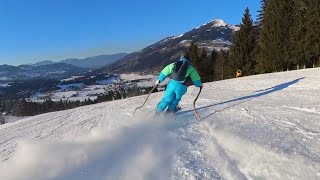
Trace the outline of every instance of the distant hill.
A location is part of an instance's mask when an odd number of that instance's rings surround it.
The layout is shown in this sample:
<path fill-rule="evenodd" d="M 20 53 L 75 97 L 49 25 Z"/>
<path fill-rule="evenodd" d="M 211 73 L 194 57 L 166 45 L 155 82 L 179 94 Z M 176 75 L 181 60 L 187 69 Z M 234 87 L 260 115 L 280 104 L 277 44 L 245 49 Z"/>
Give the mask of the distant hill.
<path fill-rule="evenodd" d="M 4 64 L 6 65 L 0 65 L 0 74 L 3 75 L 5 73 L 12 73 L 20 71 L 19 70 L 19 68 L 15 66 L 8 65 Z"/>
<path fill-rule="evenodd" d="M 108 55 L 101 55 L 90 57 L 89 57 L 82 59 L 77 59 L 73 58 L 60 61 L 58 62 L 60 63 L 64 63 L 69 64 L 80 67 L 87 68 L 95 69 L 100 68 L 104 66 L 108 65 L 122 58 L 127 55 L 129 54 L 125 53 L 116 53 L 118 54 Z"/>
<path fill-rule="evenodd" d="M 132 53 L 109 65 L 99 70 L 99 72 L 123 73 L 138 72 L 150 72 L 160 70 L 163 66 L 167 64 L 175 61 L 178 59 L 181 52 L 189 47 L 191 42 L 195 43 L 202 48 L 206 48 L 209 52 L 213 50 L 229 49 L 232 43 L 232 34 L 240 28 L 238 26 L 230 25 L 226 23 L 222 20 L 216 19 L 205 24 L 199 27 L 197 27 L 185 33 L 178 36 L 172 36 L 164 39 L 141 50 L 141 51 Z"/>
<path fill-rule="evenodd" d="M 30 64 L 31 65 L 35 66 L 39 66 L 52 64 L 56 63 L 50 60 L 43 60 L 45 61 L 36 62 L 38 63 Z"/>
<path fill-rule="evenodd" d="M 12 66 L 8 65 L 0 65 L 0 82 L 3 81 L 25 80 L 31 79 L 42 78 L 53 79 L 57 79 L 71 76 L 72 75 L 76 75 L 87 71 L 90 69 L 74 66 L 69 64 L 61 63 L 53 63 L 55 64 L 37 65 L 39 66 L 29 65 Z"/>
<path fill-rule="evenodd" d="M 118 54 L 106 55 L 101 55 L 84 58 L 83 59 L 71 58 L 65 60 L 57 61 L 59 62 L 54 62 L 50 60 L 47 60 L 31 64 L 33 66 L 39 66 L 52 64 L 59 63 L 63 63 L 68 64 L 79 67 L 92 69 L 96 69 L 101 68 L 114 62 L 122 58 L 127 55 L 129 55 L 126 53 L 116 53 Z"/>

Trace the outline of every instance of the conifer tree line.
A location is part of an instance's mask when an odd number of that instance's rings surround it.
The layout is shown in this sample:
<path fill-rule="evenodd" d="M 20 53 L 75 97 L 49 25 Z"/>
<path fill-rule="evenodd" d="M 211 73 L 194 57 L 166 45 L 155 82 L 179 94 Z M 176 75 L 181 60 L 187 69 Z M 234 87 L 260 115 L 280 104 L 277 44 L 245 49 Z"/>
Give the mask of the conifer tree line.
<path fill-rule="evenodd" d="M 320 0 L 261 0 L 261 7 L 257 18 L 257 22 L 253 22 L 248 7 L 245 11 L 240 26 L 240 30 L 234 33 L 233 38 L 233 43 L 228 51 L 213 51 L 209 56 L 204 48 L 199 47 L 195 44 L 191 44 L 190 49 L 190 58 L 192 63 L 198 70 L 203 80 L 206 81 L 218 80 L 235 77 L 235 73 L 239 68 L 244 76 L 263 73 L 267 73 L 299 69 L 304 68 L 320 67 Z"/>
<path fill-rule="evenodd" d="M 28 101 L 24 99 L 18 100 L 8 100 L 0 103 L 0 112 L 6 112 L 9 114 L 17 116 L 31 116 L 40 114 L 50 112 L 65 110 L 74 108 L 82 106 L 94 104 L 114 100 L 127 98 L 140 95 L 147 94 L 153 87 L 133 87 L 128 89 L 125 91 L 116 91 L 110 90 L 103 94 L 98 95 L 96 99 L 92 100 L 88 98 L 83 101 L 73 101 L 67 100 L 53 101 L 50 99 L 45 100 L 41 102 Z M 5 121 L 4 120 L 0 113 L 0 123 L 1 125 L 1 120 Z"/>
<path fill-rule="evenodd" d="M 192 64 L 198 71 L 201 78 L 203 82 L 207 82 L 219 80 L 229 78 L 229 71 L 228 62 L 229 52 L 226 50 L 221 49 L 220 51 L 213 50 L 209 55 L 207 51 L 205 48 L 199 48 L 197 44 L 191 43 L 189 50 L 190 56 L 190 60 Z"/>

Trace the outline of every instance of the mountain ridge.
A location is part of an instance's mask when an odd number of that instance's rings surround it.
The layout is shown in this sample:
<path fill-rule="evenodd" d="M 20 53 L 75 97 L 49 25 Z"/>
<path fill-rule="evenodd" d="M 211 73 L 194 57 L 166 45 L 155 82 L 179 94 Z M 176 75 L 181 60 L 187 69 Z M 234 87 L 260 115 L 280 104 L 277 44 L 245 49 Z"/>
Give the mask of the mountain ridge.
<path fill-rule="evenodd" d="M 239 27 L 235 25 L 231 25 L 226 23 L 220 19 L 215 19 L 198 27 L 192 29 L 180 35 L 176 36 L 170 36 L 163 39 L 151 45 L 146 47 L 139 51 L 131 53 L 115 62 L 102 68 L 98 70 L 98 72 L 111 73 L 121 73 L 144 72 L 148 72 L 159 71 L 163 66 L 172 62 L 176 61 L 179 56 L 181 52 L 187 50 L 189 47 L 191 42 L 195 43 L 202 48 L 206 48 L 209 52 L 214 49 L 218 51 L 222 49 L 227 50 L 231 46 L 233 33 L 239 29 Z"/>
<path fill-rule="evenodd" d="M 90 69 L 78 67 L 70 64 L 62 63 L 54 63 L 52 64 L 48 64 L 36 66 L 28 65 L 21 65 L 17 66 L 7 65 L 0 65 L 0 74 L 1 76 L 0 81 L 7 81 L 24 80 L 42 78 L 53 79 L 57 79 L 67 77 L 73 75 L 75 75 L 86 72 Z"/>
<path fill-rule="evenodd" d="M 114 54 L 106 55 L 104 54 L 93 56 L 88 57 L 84 58 L 69 58 L 64 60 L 56 61 L 48 60 L 40 61 L 36 63 L 31 64 L 27 64 L 27 65 L 38 66 L 51 64 L 58 63 L 64 63 L 73 65 L 78 67 L 85 68 L 95 69 L 100 68 L 114 62 L 123 57 L 129 54 L 127 53 L 116 53 Z"/>

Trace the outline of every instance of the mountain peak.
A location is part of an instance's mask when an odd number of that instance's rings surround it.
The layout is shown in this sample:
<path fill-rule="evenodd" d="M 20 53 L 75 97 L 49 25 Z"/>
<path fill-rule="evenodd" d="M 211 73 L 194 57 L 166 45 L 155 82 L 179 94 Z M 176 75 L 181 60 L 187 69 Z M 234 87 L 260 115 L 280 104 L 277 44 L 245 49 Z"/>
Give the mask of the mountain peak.
<path fill-rule="evenodd" d="M 226 24 L 222 19 L 215 19 L 212 21 L 210 22 L 213 23 L 213 27 L 223 27 L 227 26 L 227 22 Z"/>

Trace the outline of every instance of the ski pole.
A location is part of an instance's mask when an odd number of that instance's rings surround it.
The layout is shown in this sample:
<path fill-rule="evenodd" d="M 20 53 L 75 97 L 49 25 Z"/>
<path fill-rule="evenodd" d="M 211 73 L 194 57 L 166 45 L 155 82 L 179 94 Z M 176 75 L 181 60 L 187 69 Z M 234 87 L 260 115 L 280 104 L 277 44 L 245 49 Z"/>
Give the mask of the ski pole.
<path fill-rule="evenodd" d="M 143 107 L 147 101 L 151 93 L 156 89 L 157 85 L 155 85 L 151 90 L 148 95 L 146 99 L 143 104 L 135 109 L 133 115 L 135 114 L 136 110 L 137 110 Z"/>
<path fill-rule="evenodd" d="M 197 111 L 195 105 L 196 102 L 201 92 L 202 88 L 201 86 L 199 92 L 197 95 L 193 103 L 193 107 L 195 115 L 198 117 L 198 120 L 201 120 L 201 116 L 200 115 Z"/>

